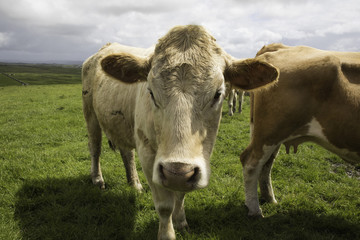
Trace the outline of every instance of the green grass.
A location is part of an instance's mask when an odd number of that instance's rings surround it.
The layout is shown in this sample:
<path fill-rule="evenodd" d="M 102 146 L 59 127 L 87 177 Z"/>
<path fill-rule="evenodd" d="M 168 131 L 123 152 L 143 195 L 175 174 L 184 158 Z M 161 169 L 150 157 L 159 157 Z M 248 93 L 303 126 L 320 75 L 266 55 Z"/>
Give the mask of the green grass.
<path fill-rule="evenodd" d="M 87 135 L 82 114 L 80 84 L 64 85 L 22 86 L 0 87 L 0 239 L 156 239 L 158 226 L 158 217 L 155 211 L 150 192 L 138 163 L 138 169 L 145 191 L 139 195 L 126 184 L 125 171 L 119 154 L 111 151 L 103 140 L 102 166 L 107 188 L 104 192 L 93 186 L 90 179 L 90 159 L 87 147 Z M 244 192 L 242 172 L 239 156 L 250 140 L 248 123 L 249 107 L 247 96 L 243 114 L 231 117 L 227 116 L 227 108 L 224 103 L 223 117 L 214 151 L 211 159 L 212 175 L 208 188 L 186 194 L 185 208 L 191 232 L 183 235 L 177 234 L 178 239 L 338 239 L 360 239 L 360 182 L 355 167 L 343 164 L 341 159 L 313 144 L 301 145 L 297 154 L 286 155 L 283 147 L 275 161 L 272 177 L 275 192 L 279 205 L 262 204 L 265 219 L 251 219 L 247 217 L 247 210 L 244 204 Z"/>
<path fill-rule="evenodd" d="M 0 82 L 0 86 L 18 86 L 22 84 L 8 77 L 1 74 L 2 73 L 8 74 L 17 79 L 28 84 L 33 85 L 39 85 L 62 84 L 77 84 L 81 83 L 81 70 L 80 66 L 74 65 L 66 65 L 44 64 L 18 64 L 0 63 Z"/>

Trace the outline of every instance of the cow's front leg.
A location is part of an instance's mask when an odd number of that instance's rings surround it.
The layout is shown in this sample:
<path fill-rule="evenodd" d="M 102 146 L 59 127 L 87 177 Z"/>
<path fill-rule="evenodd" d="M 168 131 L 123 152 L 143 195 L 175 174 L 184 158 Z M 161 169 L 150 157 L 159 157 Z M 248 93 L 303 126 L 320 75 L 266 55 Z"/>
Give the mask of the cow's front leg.
<path fill-rule="evenodd" d="M 263 200 L 270 203 L 277 203 L 274 193 L 272 185 L 271 176 L 271 172 L 272 166 L 277 155 L 280 147 L 279 145 L 271 155 L 262 168 L 259 179 L 259 183 L 261 195 L 262 200 Z"/>
<path fill-rule="evenodd" d="M 160 186 L 155 184 L 152 182 L 153 174 L 153 167 L 156 153 L 152 147 L 150 146 L 149 141 L 145 136 L 141 130 L 137 130 L 138 135 L 137 148 L 138 154 L 142 167 L 144 173 L 151 189 L 154 204 L 157 212 L 159 216 L 159 222 L 158 239 L 170 240 L 176 239 L 172 220 L 172 216 L 175 206 L 175 201 L 176 197 L 174 192 L 167 190 Z"/>
<path fill-rule="evenodd" d="M 153 200 L 155 205 L 156 210 L 159 216 L 159 221 L 158 240 L 172 240 L 176 239 L 172 220 L 172 216 L 175 206 L 175 201 L 176 197 L 174 192 L 165 189 L 161 187 L 154 184 L 150 184 L 152 191 Z"/>
<path fill-rule="evenodd" d="M 241 155 L 241 160 L 243 167 L 243 171 L 245 191 L 245 204 L 249 210 L 248 215 L 254 217 L 258 216 L 262 217 L 263 215 L 261 209 L 259 205 L 259 200 L 257 190 L 257 185 L 260 174 L 265 162 L 269 159 L 270 155 L 274 152 L 277 147 L 275 146 L 265 146 L 259 150 L 255 150 L 255 147 L 249 146 Z"/>
<path fill-rule="evenodd" d="M 249 212 L 248 213 L 249 216 L 263 216 L 261 209 L 260 209 L 258 196 L 257 189 L 258 177 L 261 169 L 259 165 L 259 163 L 251 163 L 248 159 L 244 161 L 242 157 L 243 167 L 244 186 L 245 190 L 245 204 L 248 208 Z"/>
<path fill-rule="evenodd" d="M 100 126 L 96 117 L 94 113 L 87 113 L 86 112 L 85 117 L 87 124 L 89 143 L 88 142 L 91 158 L 91 176 L 93 184 L 98 186 L 102 189 L 106 188 L 105 187 L 105 183 L 102 174 L 100 163 L 101 146 L 102 140 L 102 134 Z"/>
<path fill-rule="evenodd" d="M 229 93 L 228 100 L 229 116 L 233 116 L 234 113 L 236 108 L 236 93 L 234 89 L 231 89 Z"/>
<path fill-rule="evenodd" d="M 185 193 L 180 192 L 176 192 L 175 197 L 175 208 L 173 212 L 172 218 L 174 225 L 175 229 L 179 231 L 184 231 L 188 229 L 188 224 L 186 218 L 184 207 L 184 199 Z"/>

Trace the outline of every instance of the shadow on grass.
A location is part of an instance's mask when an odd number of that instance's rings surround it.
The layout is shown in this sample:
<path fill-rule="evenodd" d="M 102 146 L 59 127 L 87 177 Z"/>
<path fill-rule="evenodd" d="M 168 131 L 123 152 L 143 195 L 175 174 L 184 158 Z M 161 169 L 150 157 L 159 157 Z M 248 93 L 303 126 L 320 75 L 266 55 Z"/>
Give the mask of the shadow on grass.
<path fill-rule="evenodd" d="M 311 239 L 317 240 L 324 239 L 360 239 L 360 225 L 348 221 L 342 217 L 338 216 L 325 215 L 319 215 L 307 210 L 301 211 L 296 210 L 283 213 L 279 213 L 263 218 L 251 218 L 246 216 L 248 211 L 245 205 L 239 205 L 240 201 L 237 203 L 229 203 L 225 205 L 214 206 L 210 204 L 201 210 L 197 209 L 187 209 L 187 218 L 191 229 L 191 233 L 184 236 L 184 239 L 192 239 L 191 234 L 200 235 L 202 239 L 220 239 L 224 240 L 241 239 Z"/>
<path fill-rule="evenodd" d="M 135 229 L 135 217 L 138 213 L 142 216 L 142 205 L 136 203 L 136 195 L 133 190 L 125 189 L 117 194 L 112 191 L 102 191 L 92 185 L 87 175 L 76 178 L 60 179 L 51 179 L 26 182 L 18 192 L 15 208 L 15 217 L 18 221 L 22 232 L 23 239 L 141 239 L 156 239 L 158 226 L 158 219 L 150 217 L 143 223 L 141 229 Z M 185 202 L 186 213 L 191 232 L 183 235 L 178 235 L 178 239 L 262 239 L 360 239 L 360 225 L 348 221 L 342 217 L 316 213 L 308 210 L 294 210 L 288 209 L 283 213 L 279 212 L 263 219 L 252 219 L 247 217 L 247 209 L 241 200 L 233 199 L 227 202 L 215 203 L 209 202 L 205 205 L 197 206 L 195 200 L 191 207 Z"/>
<path fill-rule="evenodd" d="M 25 182 L 24 186 L 18 191 L 15 212 L 15 216 L 19 223 L 22 230 L 23 239 L 127 239 L 127 236 L 131 236 L 134 227 L 135 209 L 135 193 L 129 190 L 116 194 L 106 190 L 102 191 L 91 184 L 88 176 L 83 176 L 78 178 L 60 179 L 51 179 Z"/>

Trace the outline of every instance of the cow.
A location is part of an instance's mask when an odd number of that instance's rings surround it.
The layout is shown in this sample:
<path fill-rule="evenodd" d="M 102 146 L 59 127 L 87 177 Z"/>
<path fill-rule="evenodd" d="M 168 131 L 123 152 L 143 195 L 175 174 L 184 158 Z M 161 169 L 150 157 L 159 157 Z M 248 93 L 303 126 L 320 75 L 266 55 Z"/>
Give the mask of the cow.
<path fill-rule="evenodd" d="M 252 92 L 250 101 L 251 111 L 250 123 L 251 137 L 250 143 L 242 153 L 240 157 L 243 168 L 245 191 L 245 205 L 249 208 L 249 216 L 263 216 L 259 204 L 257 189 L 258 181 L 262 199 L 268 202 L 276 203 L 271 181 L 271 169 L 281 144 L 285 145 L 288 154 L 292 147 L 295 153 L 301 143 L 309 141 L 313 142 L 336 154 L 349 163 L 360 163 L 360 53 L 326 51 L 304 46 L 291 47 L 280 44 L 271 44 L 262 48 L 257 54 L 255 59 L 269 63 L 280 69 L 279 81 L 273 86 L 262 91 Z"/>
<path fill-rule="evenodd" d="M 244 91 L 236 89 L 231 86 L 227 86 L 227 94 L 226 94 L 228 97 L 228 115 L 231 116 L 236 112 L 236 107 L 237 101 L 238 99 L 238 112 L 241 113 L 242 111 L 242 106 L 244 94 Z"/>
<path fill-rule="evenodd" d="M 126 171 L 128 184 L 141 191 L 142 186 L 139 180 L 134 159 L 134 149 L 136 149 L 143 171 L 151 190 L 155 207 L 159 217 L 158 239 L 175 239 L 174 227 L 179 230 L 188 228 L 184 208 L 184 194 L 188 192 L 205 187 L 209 184 L 210 170 L 210 159 L 219 125 L 225 91 L 225 80 L 244 90 L 251 90 L 266 87 L 276 82 L 279 74 L 278 70 L 270 64 L 253 59 L 237 60 L 220 48 L 213 37 L 203 27 L 195 25 L 175 26 L 163 37 L 158 40 L 155 48 L 145 49 L 130 47 L 116 43 L 108 44 L 84 62 L 82 70 L 83 96 L 83 110 L 88 132 L 89 148 L 92 162 L 91 167 L 91 175 L 93 183 L 103 188 L 105 187 L 99 160 L 101 149 L 101 137 L 104 132 L 112 148 L 120 151 Z"/>

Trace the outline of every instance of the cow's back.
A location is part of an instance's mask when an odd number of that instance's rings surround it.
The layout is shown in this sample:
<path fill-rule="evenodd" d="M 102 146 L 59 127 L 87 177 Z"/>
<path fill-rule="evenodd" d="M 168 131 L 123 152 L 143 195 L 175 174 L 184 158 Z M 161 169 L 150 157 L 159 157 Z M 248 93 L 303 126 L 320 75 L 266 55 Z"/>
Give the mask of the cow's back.
<path fill-rule="evenodd" d="M 147 55 L 148 51 L 144 49 L 129 47 L 115 43 L 105 45 L 97 53 L 90 57 L 84 62 L 82 71 L 83 97 L 83 108 L 84 114 L 87 119 L 93 118 L 93 121 L 97 121 L 114 147 L 127 149 L 131 149 L 135 147 L 133 130 L 134 126 L 134 111 L 136 103 L 136 97 L 138 90 L 145 83 L 131 84 L 127 84 L 113 78 L 105 73 L 101 67 L 101 60 L 108 55 L 124 52 L 140 56 Z"/>

